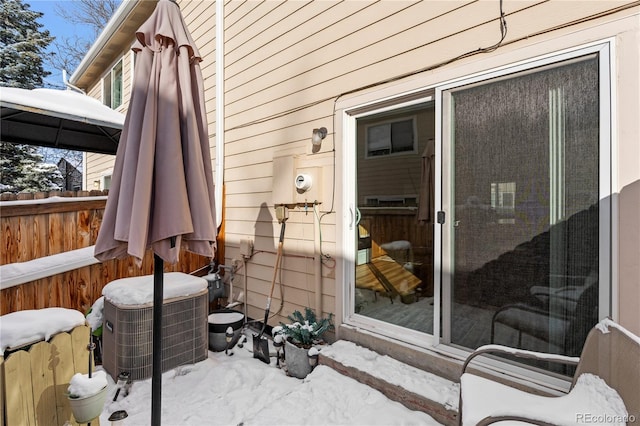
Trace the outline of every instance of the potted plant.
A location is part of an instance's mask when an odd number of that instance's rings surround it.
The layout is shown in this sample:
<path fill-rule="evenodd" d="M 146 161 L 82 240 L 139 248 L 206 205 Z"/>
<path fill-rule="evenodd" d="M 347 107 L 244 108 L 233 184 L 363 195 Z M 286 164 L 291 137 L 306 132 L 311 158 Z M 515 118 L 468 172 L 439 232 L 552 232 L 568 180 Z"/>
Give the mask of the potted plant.
<path fill-rule="evenodd" d="M 318 319 L 316 315 L 312 309 L 306 307 L 303 314 L 297 310 L 287 317 L 291 322 L 287 324 L 281 322 L 280 326 L 274 327 L 273 332 L 275 338 L 278 334 L 284 338 L 284 357 L 287 374 L 299 378 L 303 378 L 312 371 L 315 366 L 314 360 L 317 360 L 317 353 L 318 346 L 324 344 L 323 334 L 327 331 L 333 328 L 332 319 L 332 314 L 327 318 Z"/>
<path fill-rule="evenodd" d="M 107 386 L 108 382 L 104 371 L 97 371 L 92 375 L 77 373 L 72 377 L 67 392 L 68 398 L 74 418 L 79 423 L 86 423 L 97 417 L 101 414 L 106 398 Z"/>

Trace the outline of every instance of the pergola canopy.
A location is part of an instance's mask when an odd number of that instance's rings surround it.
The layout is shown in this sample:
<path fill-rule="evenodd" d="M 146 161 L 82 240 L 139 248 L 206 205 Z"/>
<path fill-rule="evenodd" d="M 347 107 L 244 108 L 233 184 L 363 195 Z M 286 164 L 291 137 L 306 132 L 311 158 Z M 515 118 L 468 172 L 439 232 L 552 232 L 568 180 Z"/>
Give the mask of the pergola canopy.
<path fill-rule="evenodd" d="M 0 92 L 1 118 L 1 141 L 6 142 L 108 154 L 115 154 L 125 119 L 125 115 L 111 109 L 92 97 L 71 90 L 37 89 L 30 90 L 17 88 L 1 87 Z"/>

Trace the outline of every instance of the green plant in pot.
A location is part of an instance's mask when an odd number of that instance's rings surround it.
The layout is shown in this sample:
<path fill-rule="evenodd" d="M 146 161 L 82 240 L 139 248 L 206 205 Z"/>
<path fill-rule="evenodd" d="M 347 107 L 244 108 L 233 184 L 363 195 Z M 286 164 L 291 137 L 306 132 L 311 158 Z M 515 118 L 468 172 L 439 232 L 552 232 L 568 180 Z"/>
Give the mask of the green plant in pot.
<path fill-rule="evenodd" d="M 319 319 L 311 308 L 306 307 L 303 314 L 297 310 L 288 316 L 290 323 L 282 323 L 273 330 L 274 336 L 279 335 L 285 338 L 284 352 L 285 364 L 288 375 L 299 378 L 303 378 L 312 371 L 315 365 L 309 360 L 317 356 L 317 350 L 310 354 L 309 350 L 325 343 L 323 337 L 324 333 L 333 328 L 332 319 L 332 314 L 328 317 Z"/>

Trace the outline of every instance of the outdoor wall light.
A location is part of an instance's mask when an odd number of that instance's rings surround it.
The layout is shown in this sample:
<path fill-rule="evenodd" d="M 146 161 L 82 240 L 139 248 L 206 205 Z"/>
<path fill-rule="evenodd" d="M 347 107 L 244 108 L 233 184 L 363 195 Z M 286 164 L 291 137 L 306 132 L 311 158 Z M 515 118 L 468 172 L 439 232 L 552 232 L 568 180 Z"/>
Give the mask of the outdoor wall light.
<path fill-rule="evenodd" d="M 312 138 L 312 145 L 315 147 L 320 147 L 322 143 L 322 141 L 327 135 L 327 129 L 324 127 L 322 127 L 318 129 L 313 129 Z"/>

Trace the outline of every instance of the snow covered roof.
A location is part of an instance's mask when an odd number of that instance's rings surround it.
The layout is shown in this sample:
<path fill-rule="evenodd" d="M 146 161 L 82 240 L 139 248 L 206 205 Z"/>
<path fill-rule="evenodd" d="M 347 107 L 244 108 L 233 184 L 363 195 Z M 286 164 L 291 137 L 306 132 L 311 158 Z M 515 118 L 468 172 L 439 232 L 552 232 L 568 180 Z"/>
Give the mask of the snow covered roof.
<path fill-rule="evenodd" d="M 109 154 L 115 154 L 121 131 L 124 125 L 125 115 L 111 109 L 92 97 L 71 90 L 39 89 L 28 90 L 19 88 L 0 87 L 1 123 L 1 134 L 4 142 L 19 143 Z"/>

